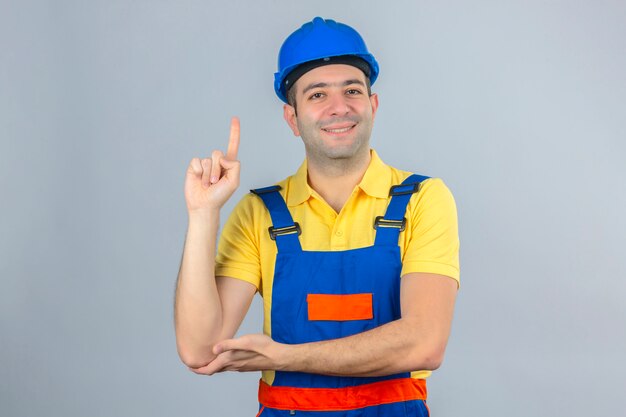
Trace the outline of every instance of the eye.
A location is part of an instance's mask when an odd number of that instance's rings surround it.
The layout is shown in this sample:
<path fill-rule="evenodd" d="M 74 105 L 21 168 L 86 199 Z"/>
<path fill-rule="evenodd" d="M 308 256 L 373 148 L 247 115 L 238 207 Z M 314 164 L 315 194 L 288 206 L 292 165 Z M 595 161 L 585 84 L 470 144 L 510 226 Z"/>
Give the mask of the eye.
<path fill-rule="evenodd" d="M 322 98 L 324 95 L 324 94 L 320 92 L 316 92 L 309 96 L 309 100 L 313 100 Z"/>
<path fill-rule="evenodd" d="M 357 89 L 350 89 L 346 91 L 347 96 L 348 95 L 357 95 L 361 94 L 361 91 Z"/>

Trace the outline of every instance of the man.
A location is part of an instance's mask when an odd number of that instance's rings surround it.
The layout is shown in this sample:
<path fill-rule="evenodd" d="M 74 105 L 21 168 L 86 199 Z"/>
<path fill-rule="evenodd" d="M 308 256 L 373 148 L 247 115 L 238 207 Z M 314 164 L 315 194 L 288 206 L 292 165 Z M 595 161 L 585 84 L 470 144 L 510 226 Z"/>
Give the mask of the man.
<path fill-rule="evenodd" d="M 189 226 L 178 281 L 175 310 L 178 351 L 184 363 L 196 373 L 210 375 L 225 371 L 263 371 L 259 395 L 262 416 L 321 411 L 326 416 L 427 415 L 425 378 L 441 364 L 450 330 L 459 277 L 456 209 L 451 195 L 441 180 L 418 176 L 385 165 L 368 145 L 379 99 L 369 88 L 378 76 L 378 65 L 358 33 L 349 26 L 317 17 L 293 33 L 282 46 L 275 81 L 276 94 L 284 101 L 284 118 L 294 133 L 304 141 L 306 160 L 296 174 L 274 186 L 258 189 L 243 198 L 231 215 L 220 238 L 218 254 L 214 257 L 220 209 L 239 185 L 239 121 L 233 118 L 227 154 L 215 150 L 210 158 L 192 160 L 186 175 L 185 194 L 189 215 Z M 248 335 L 232 339 L 258 290 L 264 296 L 264 335 Z"/>

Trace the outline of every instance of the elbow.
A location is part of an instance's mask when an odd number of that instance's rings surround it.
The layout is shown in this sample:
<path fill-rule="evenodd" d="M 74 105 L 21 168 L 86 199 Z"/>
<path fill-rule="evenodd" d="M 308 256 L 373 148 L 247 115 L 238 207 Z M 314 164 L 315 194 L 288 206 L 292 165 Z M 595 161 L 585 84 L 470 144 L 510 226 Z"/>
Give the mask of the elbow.
<path fill-rule="evenodd" d="M 208 348 L 201 351 L 193 351 L 182 346 L 178 346 L 178 353 L 181 360 L 188 368 L 192 369 L 198 369 L 203 367 L 207 365 L 215 359 L 216 355 L 212 353 L 212 345 Z"/>
<path fill-rule="evenodd" d="M 210 357 L 194 358 L 196 357 L 181 357 L 181 361 L 191 370 L 196 370 L 204 367 L 208 365 L 216 356 Z"/>
<path fill-rule="evenodd" d="M 438 353 L 440 352 L 434 352 L 423 359 L 423 364 L 422 369 L 424 370 L 433 371 L 439 368 L 443 362 L 444 352 Z"/>
<path fill-rule="evenodd" d="M 432 346 L 428 347 L 423 347 L 420 349 L 416 349 L 411 357 L 410 365 L 408 367 L 411 371 L 416 370 L 433 371 L 437 369 L 442 365 L 445 353 L 445 346 Z"/>

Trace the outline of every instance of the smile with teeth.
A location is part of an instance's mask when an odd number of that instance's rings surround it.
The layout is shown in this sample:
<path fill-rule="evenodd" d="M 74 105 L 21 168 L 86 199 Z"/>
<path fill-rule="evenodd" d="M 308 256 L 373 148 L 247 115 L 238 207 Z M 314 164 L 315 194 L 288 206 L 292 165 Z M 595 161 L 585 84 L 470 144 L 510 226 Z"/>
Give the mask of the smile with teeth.
<path fill-rule="evenodd" d="M 330 133 L 335 133 L 339 134 L 340 133 L 344 133 L 350 130 L 354 127 L 354 125 L 343 128 L 337 128 L 333 129 L 327 128 L 323 128 L 324 131 Z"/>

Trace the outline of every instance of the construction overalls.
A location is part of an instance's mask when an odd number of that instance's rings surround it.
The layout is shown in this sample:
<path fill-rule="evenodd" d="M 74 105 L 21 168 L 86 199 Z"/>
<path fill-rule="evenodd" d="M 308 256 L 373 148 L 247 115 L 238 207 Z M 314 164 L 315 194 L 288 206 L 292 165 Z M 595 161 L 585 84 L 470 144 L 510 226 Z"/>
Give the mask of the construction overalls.
<path fill-rule="evenodd" d="M 346 337 L 372 329 L 401 317 L 400 294 L 400 277 L 402 265 L 398 243 L 399 235 L 406 225 L 405 211 L 412 194 L 418 191 L 420 182 L 429 177 L 411 175 L 402 184 L 391 187 L 391 198 L 385 215 L 373 218 L 376 231 L 374 246 L 343 251 L 303 251 L 298 237 L 301 232 L 299 224 L 295 223 L 277 186 L 251 190 L 262 199 L 270 214 L 273 225 L 268 229 L 278 248 L 272 289 L 271 328 L 272 339 L 279 343 L 298 344 Z M 259 391 L 260 417 L 300 415 L 314 417 L 428 416 L 425 380 L 411 378 L 409 372 L 381 377 L 341 377 L 295 372 L 276 371 L 272 386 L 261 381 Z"/>

